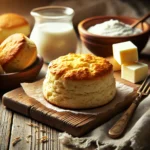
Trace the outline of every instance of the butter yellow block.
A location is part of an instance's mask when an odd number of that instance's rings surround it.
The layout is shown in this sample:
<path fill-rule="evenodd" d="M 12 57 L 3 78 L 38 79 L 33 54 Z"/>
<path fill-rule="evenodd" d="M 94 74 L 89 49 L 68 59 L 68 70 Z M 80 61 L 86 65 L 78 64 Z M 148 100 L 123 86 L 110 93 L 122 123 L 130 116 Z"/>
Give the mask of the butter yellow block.
<path fill-rule="evenodd" d="M 113 71 L 117 71 L 121 70 L 121 65 L 112 57 L 108 57 L 106 58 L 113 66 Z"/>
<path fill-rule="evenodd" d="M 137 47 L 130 41 L 126 41 L 128 42 L 124 42 L 113 44 L 113 55 L 115 59 L 120 65 L 122 64 L 136 62 L 138 61 L 138 54 Z"/>
<path fill-rule="evenodd" d="M 121 65 L 121 78 L 122 78 L 129 81 L 133 83 L 136 83 L 141 81 L 145 79 L 148 74 L 148 65 L 143 63 L 137 62 L 135 63 L 129 64 L 125 64 Z"/>

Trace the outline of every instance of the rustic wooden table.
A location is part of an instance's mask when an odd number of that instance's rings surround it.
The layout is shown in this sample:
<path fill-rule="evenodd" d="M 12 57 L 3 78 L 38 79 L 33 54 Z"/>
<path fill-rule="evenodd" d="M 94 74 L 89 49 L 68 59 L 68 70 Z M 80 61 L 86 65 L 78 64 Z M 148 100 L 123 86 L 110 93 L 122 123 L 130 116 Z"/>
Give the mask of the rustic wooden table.
<path fill-rule="evenodd" d="M 1 99 L 0 100 L 0 150 L 5 150 L 9 149 L 10 150 L 69 150 L 72 148 L 67 148 L 62 145 L 58 139 L 58 137 L 59 131 L 56 130 L 40 123 L 36 121 L 21 115 L 5 108 L 2 103 Z M 43 136 L 47 136 L 49 141 L 44 143 L 40 141 Z M 18 138 L 22 139 L 15 145 L 13 145 L 14 141 Z M 150 57 L 150 56 L 144 56 L 144 59 L 147 61 Z M 43 72 L 41 70 L 40 76 L 43 76 Z M 4 93 L 1 93 L 0 98 L 1 98 Z M 34 127 L 35 123 L 38 127 Z M 94 148 L 88 148 L 91 150 Z M 45 66 L 43 68 L 45 71 Z M 33 124 L 33 126 L 29 126 L 32 124 Z"/>

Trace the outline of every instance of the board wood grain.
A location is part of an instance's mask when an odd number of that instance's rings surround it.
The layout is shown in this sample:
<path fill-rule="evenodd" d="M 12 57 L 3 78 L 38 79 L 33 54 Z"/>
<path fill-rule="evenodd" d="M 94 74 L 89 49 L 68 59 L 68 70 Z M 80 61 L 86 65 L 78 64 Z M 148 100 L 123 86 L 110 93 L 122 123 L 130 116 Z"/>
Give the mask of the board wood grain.
<path fill-rule="evenodd" d="M 36 101 L 32 98 L 28 97 L 22 88 L 18 88 L 3 95 L 3 103 L 6 107 L 11 109 L 17 112 L 36 120 L 47 125 L 48 125 L 61 131 L 65 131 L 75 136 L 81 136 L 85 134 L 94 128 L 105 122 L 111 118 L 118 113 L 122 111 L 130 105 L 136 95 L 136 91 L 126 97 L 126 100 L 121 103 L 119 103 L 115 109 L 111 109 L 106 110 L 102 113 L 96 114 L 98 115 L 82 114 L 75 114 L 71 112 L 58 112 L 54 110 L 50 109 L 47 108 L 40 103 Z M 135 88 L 137 87 L 133 84 L 129 85 Z M 115 77 L 119 76 L 119 73 L 116 73 Z M 111 102 L 109 107 L 111 108 L 113 105 L 111 107 Z M 104 110 L 104 107 L 100 108 Z"/>
<path fill-rule="evenodd" d="M 10 134 L 11 126 L 12 122 L 13 114 L 10 110 L 6 110 L 4 106 L 3 107 L 2 102 L 0 99 L 0 150 L 4 150 L 8 149 L 9 145 L 9 137 L 11 133 Z"/>

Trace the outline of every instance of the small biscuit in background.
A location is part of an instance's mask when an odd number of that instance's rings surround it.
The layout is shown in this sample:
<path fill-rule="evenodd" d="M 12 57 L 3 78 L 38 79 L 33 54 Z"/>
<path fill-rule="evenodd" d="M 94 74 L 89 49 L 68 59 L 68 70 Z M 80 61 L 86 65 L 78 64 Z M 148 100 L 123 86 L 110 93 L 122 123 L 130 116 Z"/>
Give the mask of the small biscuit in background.
<path fill-rule="evenodd" d="M 23 70 L 32 65 L 35 61 L 37 57 L 37 50 L 36 46 L 33 41 L 32 41 L 27 37 L 24 35 L 20 33 L 18 33 L 10 36 L 1 43 L 0 48 L 0 63 L 2 66 L 2 67 L 6 73 L 15 72 L 17 72 Z"/>
<path fill-rule="evenodd" d="M 9 36 L 16 33 L 22 33 L 27 36 L 29 36 L 30 32 L 30 26 L 28 22 L 23 16 L 13 13 L 8 13 L 0 15 L 0 43 L 2 43 L 2 41 L 3 41 Z"/>

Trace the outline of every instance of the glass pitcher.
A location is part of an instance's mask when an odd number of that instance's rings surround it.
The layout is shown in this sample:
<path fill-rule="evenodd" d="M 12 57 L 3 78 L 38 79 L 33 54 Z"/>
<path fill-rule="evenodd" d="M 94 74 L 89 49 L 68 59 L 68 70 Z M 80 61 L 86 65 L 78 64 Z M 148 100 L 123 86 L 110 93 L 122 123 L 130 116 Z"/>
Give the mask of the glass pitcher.
<path fill-rule="evenodd" d="M 35 23 L 32 31 L 30 37 L 30 39 L 34 41 L 37 47 L 38 53 L 43 57 L 44 61 L 48 63 L 52 60 L 60 56 L 65 55 L 72 52 L 75 52 L 77 47 L 77 37 L 73 27 L 72 20 L 72 19 L 74 15 L 74 10 L 68 7 L 56 6 L 45 6 L 47 7 L 42 7 L 36 8 L 31 11 L 31 15 L 35 18 Z"/>

